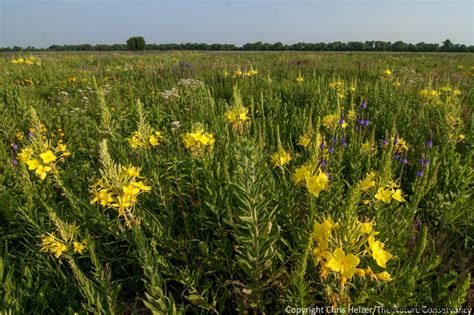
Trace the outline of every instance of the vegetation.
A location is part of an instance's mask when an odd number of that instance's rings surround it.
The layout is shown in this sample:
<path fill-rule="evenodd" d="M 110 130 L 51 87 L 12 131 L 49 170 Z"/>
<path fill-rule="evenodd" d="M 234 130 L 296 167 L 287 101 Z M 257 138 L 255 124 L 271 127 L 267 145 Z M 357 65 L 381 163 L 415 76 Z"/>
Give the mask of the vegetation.
<path fill-rule="evenodd" d="M 17 46 L 12 48 L 8 47 L 4 48 L 0 48 L 0 51 L 7 52 L 36 51 L 46 50 L 57 51 L 109 51 L 140 50 L 190 50 L 213 51 L 373 51 L 412 52 L 474 52 L 474 45 L 468 46 L 464 44 L 454 44 L 448 39 L 444 41 L 441 45 L 437 43 L 428 43 L 422 42 L 414 44 L 401 41 L 390 42 L 384 41 L 349 42 L 315 43 L 308 43 L 300 42 L 295 44 L 289 45 L 278 42 L 273 44 L 258 42 L 245 44 L 241 47 L 231 44 L 208 44 L 204 43 L 160 44 L 145 44 L 143 37 L 132 37 L 129 41 L 134 39 L 130 45 L 118 44 L 108 45 L 102 44 L 92 45 L 88 44 L 74 45 L 53 45 L 46 49 L 40 49 L 32 47 L 21 48 Z M 136 38 L 141 39 L 135 43 Z"/>
<path fill-rule="evenodd" d="M 0 68 L 0 312 L 8 314 L 82 314 L 283 313 L 289 307 L 393 307 L 414 306 L 459 307 L 472 304 L 468 294 L 471 283 L 473 240 L 474 57 L 469 54 L 359 54 L 174 52 L 157 54 L 46 53 L 2 55 Z"/>
<path fill-rule="evenodd" d="M 145 48 L 145 40 L 144 38 L 140 36 L 141 37 L 132 37 L 127 40 L 127 46 L 128 50 L 135 51 L 143 51 Z"/>

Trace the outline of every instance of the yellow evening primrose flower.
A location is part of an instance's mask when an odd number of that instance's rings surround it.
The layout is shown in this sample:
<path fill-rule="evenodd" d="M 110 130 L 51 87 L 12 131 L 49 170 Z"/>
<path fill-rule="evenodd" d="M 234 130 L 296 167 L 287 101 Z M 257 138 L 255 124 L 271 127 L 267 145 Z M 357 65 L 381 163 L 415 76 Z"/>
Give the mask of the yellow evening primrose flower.
<path fill-rule="evenodd" d="M 291 153 L 289 153 L 282 149 L 278 150 L 280 151 L 274 153 L 271 158 L 273 166 L 274 167 L 281 167 L 285 165 L 290 162 L 292 158 L 290 154 Z"/>
<path fill-rule="evenodd" d="M 133 197 L 134 196 L 140 193 L 140 189 L 131 184 L 128 186 L 123 186 L 122 189 L 125 196 Z"/>
<path fill-rule="evenodd" d="M 397 189 L 395 190 L 394 190 L 391 196 L 392 198 L 393 199 L 399 202 L 405 202 L 406 200 L 402 195 L 402 191 L 401 189 Z"/>
<path fill-rule="evenodd" d="M 36 170 L 40 165 L 40 164 L 38 160 L 34 158 L 34 159 L 27 160 L 26 163 L 28 167 L 29 170 Z"/>
<path fill-rule="evenodd" d="M 377 175 L 373 172 L 370 172 L 366 177 L 365 179 L 360 181 L 359 184 L 359 186 L 362 191 L 366 191 L 373 187 L 375 187 L 375 175 Z"/>
<path fill-rule="evenodd" d="M 114 200 L 112 193 L 111 193 L 106 189 L 102 189 L 97 192 L 94 193 L 95 197 L 91 199 L 91 204 L 99 203 L 100 205 L 104 207 L 112 203 Z"/>
<path fill-rule="evenodd" d="M 329 184 L 329 178 L 324 172 L 320 171 L 317 175 L 308 176 L 306 179 L 306 185 L 308 190 L 313 196 L 318 197 L 321 191 L 325 190 L 328 188 Z"/>
<path fill-rule="evenodd" d="M 354 274 L 356 266 L 359 264 L 360 260 L 356 255 L 350 254 L 346 255 L 341 248 L 338 248 L 334 251 L 332 259 L 328 261 L 327 266 L 333 271 L 340 273 L 344 277 L 350 280 Z"/>
<path fill-rule="evenodd" d="M 376 274 L 376 278 L 379 280 L 388 282 L 394 280 L 391 277 L 391 276 L 388 272 L 384 271 L 380 273 L 378 273 Z"/>
<path fill-rule="evenodd" d="M 21 150 L 21 151 L 18 155 L 19 160 L 25 162 L 30 159 L 33 153 L 33 149 L 29 148 L 25 148 Z"/>
<path fill-rule="evenodd" d="M 54 154 L 51 150 L 47 150 L 47 151 L 40 154 L 40 158 L 42 159 L 43 163 L 47 164 L 55 161 L 56 160 L 56 156 Z"/>
<path fill-rule="evenodd" d="M 36 168 L 35 172 L 41 180 L 44 180 L 48 172 L 49 172 L 53 169 L 51 167 L 47 166 L 40 165 Z"/>
<path fill-rule="evenodd" d="M 152 135 L 154 134 L 150 135 L 149 141 L 150 145 L 155 146 L 156 146 L 160 143 L 159 142 L 158 138 L 154 135 Z"/>
<path fill-rule="evenodd" d="M 363 222 L 365 223 L 360 223 L 360 232 L 364 234 L 368 234 L 369 235 L 373 233 L 373 222 Z"/>
<path fill-rule="evenodd" d="M 311 172 L 308 166 L 304 165 L 296 169 L 292 176 L 292 179 L 295 185 L 304 184 L 307 177 L 311 175 Z"/>
<path fill-rule="evenodd" d="M 140 168 L 134 167 L 135 166 L 130 166 L 127 168 L 124 167 L 123 169 L 127 175 L 133 178 L 141 176 L 140 175 Z"/>
<path fill-rule="evenodd" d="M 146 192 L 146 191 L 150 191 L 151 190 L 151 186 L 148 186 L 143 183 L 143 181 L 139 181 L 137 182 L 133 182 L 130 184 L 137 188 L 141 191 Z"/>
<path fill-rule="evenodd" d="M 311 137 L 305 134 L 299 137 L 299 140 L 298 145 L 300 145 L 306 148 L 310 143 L 311 139 Z"/>
<path fill-rule="evenodd" d="M 390 202 L 392 195 L 392 191 L 388 189 L 383 189 L 385 188 L 381 187 L 378 190 L 376 195 L 375 196 L 375 197 L 377 200 L 381 200 L 385 203 L 390 203 Z"/>
<path fill-rule="evenodd" d="M 321 247 L 319 243 L 323 241 L 327 241 L 327 240 L 331 234 L 333 229 L 335 229 L 339 227 L 339 223 L 334 223 L 334 222 L 331 217 L 327 217 L 322 223 L 319 223 L 315 222 L 313 228 L 313 232 L 311 233 L 311 237 L 318 242 L 318 246 Z M 327 242 L 324 249 L 324 251 L 327 247 Z"/>
<path fill-rule="evenodd" d="M 304 79 L 301 75 L 297 77 L 296 80 L 297 83 L 301 83 L 305 80 Z"/>
<path fill-rule="evenodd" d="M 78 253 L 78 254 L 82 255 L 86 247 L 86 243 L 85 241 L 81 242 L 74 241 L 73 243 L 74 253 Z"/>
<path fill-rule="evenodd" d="M 378 241 L 375 240 L 375 236 L 371 235 L 368 240 L 369 244 L 370 251 L 373 258 L 380 267 L 385 268 L 386 268 L 386 263 L 393 257 L 389 252 L 384 250 L 384 245 L 382 242 Z"/>
<path fill-rule="evenodd" d="M 388 77 L 392 75 L 392 71 L 389 69 L 387 69 L 383 71 L 383 75 L 386 77 Z"/>
<path fill-rule="evenodd" d="M 51 235 L 47 235 L 49 236 L 43 236 L 42 238 L 42 242 L 40 245 L 40 250 L 43 252 L 49 252 L 55 255 L 56 258 L 59 258 L 63 253 L 67 251 L 67 246 L 53 236 Z"/>

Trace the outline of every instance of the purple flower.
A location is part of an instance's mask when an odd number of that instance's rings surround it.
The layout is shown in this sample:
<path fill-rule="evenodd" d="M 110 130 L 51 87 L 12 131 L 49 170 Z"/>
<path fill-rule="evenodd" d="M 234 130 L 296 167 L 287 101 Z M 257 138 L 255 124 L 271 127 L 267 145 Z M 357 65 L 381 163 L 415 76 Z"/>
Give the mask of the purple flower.
<path fill-rule="evenodd" d="M 28 133 L 29 138 L 32 138 L 34 135 L 31 131 Z"/>
<path fill-rule="evenodd" d="M 396 138 L 393 140 L 393 144 L 396 145 L 398 142 L 398 138 Z"/>
<path fill-rule="evenodd" d="M 422 177 L 424 175 L 423 171 L 418 171 L 416 175 L 419 177 Z"/>
<path fill-rule="evenodd" d="M 398 160 L 400 156 L 398 155 L 400 154 L 395 154 L 394 156 L 395 160 Z"/>
<path fill-rule="evenodd" d="M 361 106 L 362 109 L 366 109 L 367 107 L 367 103 L 364 101 L 362 101 Z"/>
<path fill-rule="evenodd" d="M 431 148 L 433 146 L 433 142 L 431 139 L 427 141 L 426 144 L 427 146 Z"/>
<path fill-rule="evenodd" d="M 329 180 L 330 181 L 334 180 L 333 179 L 332 175 L 327 171 L 325 171 L 325 173 L 327 176 Z"/>
<path fill-rule="evenodd" d="M 16 165 L 14 166 L 18 165 L 18 161 L 16 159 L 12 159 L 11 161 L 13 165 Z"/>
<path fill-rule="evenodd" d="M 346 146 L 347 145 L 346 141 L 344 137 L 343 138 L 342 136 L 341 141 L 342 146 Z"/>
<path fill-rule="evenodd" d="M 18 150 L 18 147 L 16 143 L 12 143 L 12 146 L 13 150 L 16 150 L 14 151 Z"/>
<path fill-rule="evenodd" d="M 333 136 L 332 141 L 335 145 L 337 142 L 337 138 L 335 137 L 334 138 Z"/>
<path fill-rule="evenodd" d="M 344 119 L 341 118 L 339 121 L 340 126 L 341 125 L 344 124 L 345 120 L 344 122 Z"/>
<path fill-rule="evenodd" d="M 323 149 L 327 146 L 323 143 L 320 144 L 320 149 Z"/>
<path fill-rule="evenodd" d="M 382 145 L 384 145 L 384 146 L 388 144 L 388 140 L 387 139 L 383 139 L 382 141 Z"/>
<path fill-rule="evenodd" d="M 367 119 L 365 119 L 363 123 L 366 127 L 367 126 L 369 125 L 369 120 Z"/>
<path fill-rule="evenodd" d="M 403 164 L 407 164 L 408 163 L 407 158 L 406 160 L 405 158 L 401 160 L 402 165 Z"/>
<path fill-rule="evenodd" d="M 325 159 L 321 159 L 320 162 L 321 166 L 324 167 L 327 165 L 327 161 Z"/>
<path fill-rule="evenodd" d="M 334 149 L 335 148 L 331 147 L 328 149 L 329 153 L 333 153 L 334 151 Z"/>
<path fill-rule="evenodd" d="M 364 124 L 364 120 L 362 119 L 358 119 L 357 122 L 358 124 L 363 125 Z"/>

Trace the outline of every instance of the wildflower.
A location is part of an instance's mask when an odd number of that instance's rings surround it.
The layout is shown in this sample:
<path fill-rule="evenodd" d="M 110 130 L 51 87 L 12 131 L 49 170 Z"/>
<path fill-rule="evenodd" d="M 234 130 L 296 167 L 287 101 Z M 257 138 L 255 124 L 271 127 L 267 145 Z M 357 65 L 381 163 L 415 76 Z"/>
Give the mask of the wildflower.
<path fill-rule="evenodd" d="M 304 165 L 295 170 L 294 174 L 292 175 L 292 179 L 295 185 L 299 185 L 300 184 L 305 183 L 307 176 L 308 178 L 311 174 L 311 172 L 308 166 L 304 166 Z"/>
<path fill-rule="evenodd" d="M 311 137 L 305 134 L 299 137 L 299 140 L 298 145 L 300 145 L 306 148 L 310 143 L 311 139 Z"/>
<path fill-rule="evenodd" d="M 74 241 L 73 243 L 74 253 L 78 253 L 78 254 L 82 255 L 86 247 L 86 243 L 85 241 L 81 242 Z"/>
<path fill-rule="evenodd" d="M 292 158 L 290 154 L 283 149 L 280 149 L 279 151 L 273 154 L 271 158 L 273 166 L 274 167 L 279 166 L 277 167 L 281 167 L 290 162 Z"/>
<path fill-rule="evenodd" d="M 367 104 L 364 99 L 361 104 L 361 108 L 364 109 L 368 108 L 367 107 Z"/>
<path fill-rule="evenodd" d="M 108 206 L 114 201 L 113 194 L 111 193 L 106 189 L 99 189 L 101 190 L 95 192 L 94 195 L 94 196 L 91 200 L 91 204 L 99 203 L 100 205 L 104 207 Z"/>
<path fill-rule="evenodd" d="M 57 239 L 53 235 L 49 235 L 47 236 L 43 236 L 42 238 L 42 242 L 40 245 L 40 250 L 43 252 L 49 252 L 55 255 L 56 258 L 59 258 L 63 253 L 67 251 L 67 246 Z"/>
<path fill-rule="evenodd" d="M 386 268 L 386 263 L 393 257 L 389 252 L 384 250 L 384 245 L 382 242 L 378 241 L 375 240 L 375 236 L 371 235 L 369 238 L 368 243 L 369 241 L 369 247 L 371 254 L 373 258 L 380 267 L 385 268 Z"/>
<path fill-rule="evenodd" d="M 392 194 L 392 191 L 388 189 L 384 189 L 383 187 L 380 187 L 378 190 L 376 195 L 375 196 L 376 199 L 381 200 L 385 203 L 390 203 L 391 198 Z"/>
<path fill-rule="evenodd" d="M 334 114 L 331 114 L 324 116 L 322 122 L 323 126 L 324 126 L 329 129 L 334 129 L 337 125 L 339 121 L 338 116 L 339 115 Z"/>
<path fill-rule="evenodd" d="M 391 277 L 391 276 L 388 272 L 384 271 L 380 273 L 378 273 L 376 274 L 376 278 L 379 280 L 388 282 L 394 280 Z"/>
<path fill-rule="evenodd" d="M 359 182 L 359 186 L 362 191 L 366 191 L 373 187 L 375 187 L 375 174 L 374 172 L 370 172 L 366 177 L 365 179 Z"/>
<path fill-rule="evenodd" d="M 130 184 L 137 188 L 141 191 L 146 192 L 146 191 L 150 191 L 151 190 L 151 186 L 148 186 L 143 183 L 143 181 L 139 181 L 137 182 L 133 182 Z"/>
<path fill-rule="evenodd" d="M 28 167 L 29 170 L 36 170 L 40 165 L 39 161 L 36 159 L 31 159 L 27 161 L 26 162 L 26 163 Z"/>
<path fill-rule="evenodd" d="M 385 77 L 390 77 L 392 75 L 392 71 L 389 69 L 387 69 L 383 71 L 384 78 Z"/>
<path fill-rule="evenodd" d="M 351 279 L 355 272 L 355 267 L 359 264 L 360 260 L 356 255 L 350 254 L 346 255 L 341 248 L 337 248 L 334 252 L 332 259 L 328 261 L 327 265 L 332 271 L 339 272 L 344 278 Z"/>
<path fill-rule="evenodd" d="M 345 120 L 341 118 L 339 121 L 339 123 L 344 130 L 348 125 L 348 123 L 344 121 Z"/>
<path fill-rule="evenodd" d="M 329 183 L 329 179 L 326 173 L 319 171 L 319 173 L 311 176 L 306 177 L 306 184 L 308 191 L 316 197 L 318 197 L 321 191 L 326 190 L 328 187 Z"/>
<path fill-rule="evenodd" d="M 163 137 L 162 138 L 161 132 L 157 131 L 156 130 L 155 134 L 151 134 L 149 138 L 149 143 L 154 147 L 158 145 L 160 141 Z"/>
<path fill-rule="evenodd" d="M 424 174 L 424 172 L 422 171 L 417 171 L 416 175 L 419 177 L 422 177 Z"/>
<path fill-rule="evenodd" d="M 365 141 L 367 142 L 363 143 L 361 147 L 364 152 L 369 153 L 370 153 L 375 150 L 375 146 L 373 142 L 371 142 Z"/>
<path fill-rule="evenodd" d="M 302 83 L 304 80 L 304 78 L 300 75 L 296 78 L 296 82 L 298 83 Z"/>
<path fill-rule="evenodd" d="M 21 150 L 21 151 L 18 155 L 18 157 L 20 161 L 25 162 L 30 159 L 33 153 L 33 149 L 29 148 L 25 148 Z"/>
<path fill-rule="evenodd" d="M 132 166 L 126 167 L 128 168 L 123 167 L 125 174 L 133 178 L 141 176 L 140 175 L 140 168 Z"/>
<path fill-rule="evenodd" d="M 365 223 L 360 223 L 360 231 L 361 233 L 371 235 L 373 232 L 373 222 L 363 222 Z"/>
<path fill-rule="evenodd" d="M 333 229 L 339 228 L 339 223 L 334 223 L 333 219 L 330 217 L 326 218 L 325 218 L 323 222 L 319 223 L 315 222 L 313 227 L 313 231 L 311 234 L 312 239 L 316 240 L 319 243 L 323 243 L 323 241 L 328 239 L 328 238 L 331 234 Z"/>
<path fill-rule="evenodd" d="M 46 152 L 40 154 L 40 158 L 42 159 L 43 163 L 47 164 L 55 161 L 56 160 L 56 156 L 54 154 L 51 150 L 47 150 Z"/>
<path fill-rule="evenodd" d="M 44 180 L 48 172 L 49 172 L 53 169 L 49 166 L 46 166 L 40 165 L 36 168 L 35 172 L 41 180 Z"/>
<path fill-rule="evenodd" d="M 404 202 L 406 201 L 404 197 L 402 195 L 402 190 L 400 189 L 396 189 L 396 190 L 392 192 L 391 198 L 399 202 Z"/>

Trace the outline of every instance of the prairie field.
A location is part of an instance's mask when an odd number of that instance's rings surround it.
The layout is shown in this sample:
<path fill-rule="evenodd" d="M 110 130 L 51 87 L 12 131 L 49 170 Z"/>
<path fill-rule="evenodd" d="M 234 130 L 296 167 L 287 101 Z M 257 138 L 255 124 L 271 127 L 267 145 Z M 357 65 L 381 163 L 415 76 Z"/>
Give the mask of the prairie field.
<path fill-rule="evenodd" d="M 356 307 L 419 307 L 445 308 L 473 307 L 472 274 L 473 270 L 474 54 L 235 52 L 62 53 L 61 52 L 0 54 L 0 314 L 270 314 L 306 312 L 321 306 L 348 313 Z"/>

